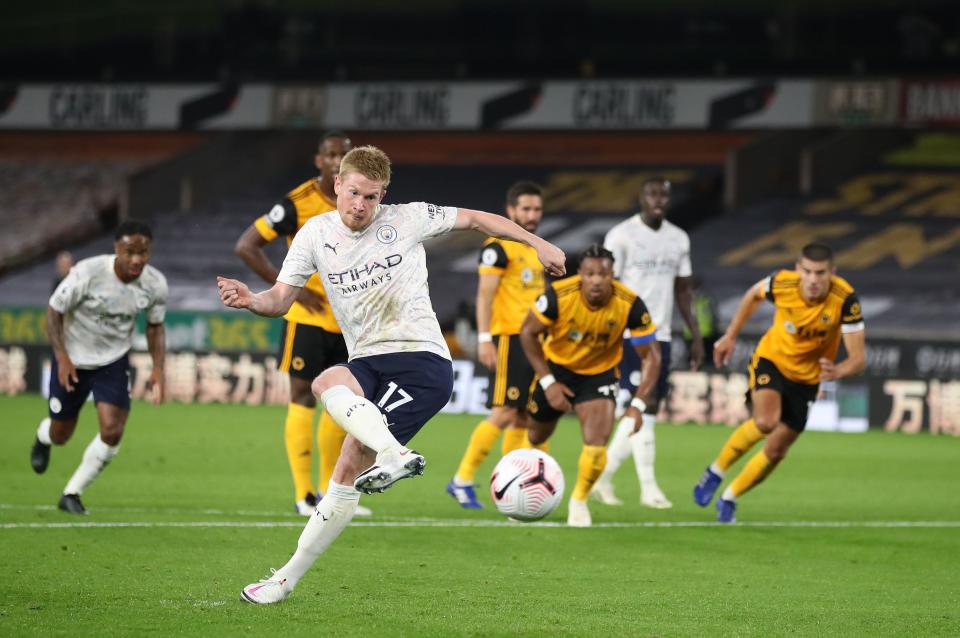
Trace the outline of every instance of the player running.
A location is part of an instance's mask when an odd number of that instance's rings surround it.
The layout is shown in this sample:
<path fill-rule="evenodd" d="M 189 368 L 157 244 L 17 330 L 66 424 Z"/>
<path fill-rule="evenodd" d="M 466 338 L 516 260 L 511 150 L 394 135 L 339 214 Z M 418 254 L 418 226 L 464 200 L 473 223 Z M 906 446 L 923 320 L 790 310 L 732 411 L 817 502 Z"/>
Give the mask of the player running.
<path fill-rule="evenodd" d="M 858 298 L 850 284 L 836 275 L 832 251 L 828 246 L 813 243 L 804 247 L 793 271 L 780 270 L 752 286 L 744 296 L 727 330 L 713 348 L 716 366 L 727 365 L 734 351 L 736 338 L 745 323 L 765 298 L 776 306 L 773 323 L 760 340 L 749 367 L 750 390 L 747 396 L 753 415 L 733 432 L 714 461 L 704 472 L 693 492 L 695 502 L 704 508 L 709 504 L 730 466 L 761 439 L 766 438 L 764 446 L 747 464 L 717 501 L 718 522 L 734 523 L 738 498 L 763 481 L 785 457 L 789 449 L 804 430 L 810 404 L 817 398 L 820 381 L 831 381 L 858 374 L 865 368 L 865 327 Z M 841 337 L 848 357 L 840 363 L 834 363 Z"/>
<path fill-rule="evenodd" d="M 498 437 L 503 432 L 502 454 L 526 446 L 526 404 L 534 373 L 519 343 L 520 327 L 529 308 L 544 289 L 543 271 L 534 248 L 525 244 L 490 237 L 481 247 L 477 301 L 478 359 L 489 370 L 487 406 L 491 411 L 489 416 L 475 427 L 456 473 L 445 489 L 465 509 L 479 509 L 484 507 L 477 498 L 474 486 L 476 471 L 489 453 Z M 507 193 L 507 217 L 531 233 L 535 232 L 543 216 L 542 189 L 536 183 L 522 181 L 511 186 Z"/>
<path fill-rule="evenodd" d="M 318 557 L 335 540 L 353 517 L 360 493 L 383 492 L 398 480 L 423 473 L 425 459 L 405 445 L 449 400 L 453 385 L 452 361 L 430 301 L 423 241 L 456 230 L 471 229 L 533 245 L 549 274 L 563 274 L 564 252 L 501 216 L 472 210 L 421 203 L 381 205 L 390 177 L 390 160 L 381 150 L 368 146 L 354 149 L 344 156 L 335 184 L 337 210 L 311 219 L 295 237 L 273 288 L 255 295 L 240 281 L 217 277 L 221 301 L 229 307 L 244 308 L 268 317 L 286 313 L 308 278 L 318 272 L 347 343 L 349 362 L 328 368 L 313 381 L 312 390 L 337 423 L 348 432 L 328 489 L 300 537 L 297 550 L 289 562 L 269 578 L 243 588 L 242 599 L 253 603 L 268 604 L 283 601 Z"/>
<path fill-rule="evenodd" d="M 310 390 L 311 381 L 328 366 L 347 361 L 346 345 L 319 278 L 315 275 L 307 281 L 284 318 L 284 327 L 278 369 L 289 374 L 290 396 L 284 430 L 284 440 L 294 485 L 295 511 L 305 516 L 311 515 L 331 476 L 346 433 L 325 411 L 321 416 L 317 432 L 317 447 L 319 454 L 319 483 L 315 492 L 312 483 L 313 420 L 316 410 L 316 398 Z M 265 215 L 258 219 L 238 239 L 234 252 L 268 284 L 274 284 L 279 271 L 265 255 L 264 246 L 282 236 L 286 238 L 288 244 L 310 218 L 337 209 L 334 183 L 343 155 L 353 147 L 351 141 L 342 131 L 332 131 L 323 135 L 314 162 L 320 173 L 291 191 Z M 358 505 L 356 515 L 371 515 L 370 509 Z"/>
<path fill-rule="evenodd" d="M 691 370 L 699 369 L 703 359 L 703 345 L 698 326 L 692 311 L 690 241 L 687 233 L 665 218 L 670 205 L 672 189 L 670 182 L 663 177 L 652 177 L 644 182 L 641 193 L 641 212 L 613 227 L 606 236 L 604 244 L 615 256 L 615 276 L 640 296 L 648 306 L 656 325 L 662 361 L 654 395 L 646 397 L 647 408 L 642 417 L 642 426 L 635 436 L 630 436 L 636 427 L 629 417 L 619 423 L 609 447 L 607 467 L 594 487 L 593 496 L 607 505 L 619 505 L 623 502 L 615 495 L 612 478 L 626 458 L 633 455 L 641 490 L 641 505 L 664 510 L 673 506 L 656 482 L 654 467 L 656 414 L 669 389 L 668 379 L 671 357 L 671 331 L 674 297 L 683 319 L 691 333 Z M 622 399 L 624 404 L 639 384 L 639 362 L 628 347 L 624 349 L 620 381 Z"/>
<path fill-rule="evenodd" d="M 648 393 L 656 382 L 660 364 L 659 350 L 655 341 L 656 328 L 643 301 L 627 287 L 613 279 L 614 258 L 611 252 L 595 243 L 581 254 L 578 275 L 552 283 L 538 299 L 524 321 L 520 336 L 525 353 L 539 378 L 528 408 L 530 415 L 529 438 L 532 444 L 542 444 L 551 436 L 561 415 L 572 410 L 580 419 L 584 443 L 578 464 L 578 476 L 568 504 L 568 526 L 587 527 L 593 523 L 586 503 L 589 491 L 606 464 L 606 445 L 611 432 L 618 389 L 617 368 L 624 350 L 623 334 L 628 328 L 633 338 L 631 346 L 642 361 L 642 380 L 626 412 L 637 422 L 646 405 L 641 397 Z M 542 345 L 539 336 L 543 334 L 547 335 Z"/>
<path fill-rule="evenodd" d="M 107 254 L 80 260 L 53 292 L 47 311 L 47 330 L 53 352 L 49 386 L 48 417 L 40 422 L 31 452 L 31 464 L 35 472 L 42 475 L 48 467 L 52 445 L 64 445 L 74 433 L 80 411 L 92 391 L 99 421 L 99 432 L 87 447 L 79 466 L 66 485 L 58 504 L 59 509 L 72 514 L 88 514 L 79 498 L 118 452 L 130 409 L 128 353 L 132 346 L 136 315 L 143 312 L 147 320 L 146 338 L 153 365 L 149 381 L 150 400 L 155 404 L 162 402 L 164 394 L 165 333 L 164 324 L 168 288 L 164 275 L 147 263 L 151 255 L 152 231 L 145 223 L 130 220 L 121 224 L 115 232 L 114 255 Z"/>

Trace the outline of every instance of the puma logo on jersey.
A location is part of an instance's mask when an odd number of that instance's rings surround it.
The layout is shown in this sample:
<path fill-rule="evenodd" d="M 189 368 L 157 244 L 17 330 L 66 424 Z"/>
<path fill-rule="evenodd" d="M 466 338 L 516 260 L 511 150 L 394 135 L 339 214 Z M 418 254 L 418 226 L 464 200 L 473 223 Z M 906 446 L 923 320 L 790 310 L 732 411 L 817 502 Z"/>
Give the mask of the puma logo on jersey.
<path fill-rule="evenodd" d="M 328 243 L 324 243 L 324 247 L 327 248 L 332 251 L 335 255 L 337 254 L 337 250 L 336 250 L 339 245 L 339 242 L 334 245 L 332 245 Z"/>

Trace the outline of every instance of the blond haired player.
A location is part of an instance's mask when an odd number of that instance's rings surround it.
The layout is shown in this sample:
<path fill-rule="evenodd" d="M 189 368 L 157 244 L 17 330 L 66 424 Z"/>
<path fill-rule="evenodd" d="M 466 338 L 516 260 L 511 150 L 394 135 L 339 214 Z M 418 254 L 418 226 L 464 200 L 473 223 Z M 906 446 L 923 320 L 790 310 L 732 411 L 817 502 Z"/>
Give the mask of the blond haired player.
<path fill-rule="evenodd" d="M 528 245 L 496 238 L 488 238 L 480 250 L 477 301 L 478 359 L 489 370 L 487 404 L 491 414 L 475 427 L 456 473 L 445 489 L 465 509 L 479 509 L 483 507 L 475 494 L 474 481 L 477 469 L 486 458 L 500 434 L 504 434 L 502 449 L 503 455 L 526 445 L 526 407 L 530 387 L 534 374 L 519 342 L 520 328 L 529 308 L 544 289 L 543 271 L 535 249 Z M 531 233 L 535 232 L 543 215 L 543 198 L 541 186 L 523 180 L 508 188 L 506 207 L 508 217 Z"/>
<path fill-rule="evenodd" d="M 810 404 L 817 398 L 820 381 L 830 381 L 861 373 L 865 366 L 865 328 L 859 301 L 851 284 L 836 275 L 831 248 L 821 244 L 809 244 L 803 248 L 793 271 L 780 270 L 754 285 L 746 293 L 726 333 L 715 343 L 714 358 L 717 366 L 726 365 L 731 358 L 740 329 L 764 299 L 773 303 L 776 309 L 772 324 L 760 341 L 753 355 L 749 370 L 750 390 L 748 396 L 753 416 L 738 427 L 729 438 L 714 461 L 704 472 L 693 492 L 695 502 L 704 508 L 709 504 L 730 466 L 760 440 L 766 438 L 764 446 L 747 464 L 717 501 L 718 522 L 733 523 L 738 499 L 766 478 L 785 457 L 789 449 L 804 430 Z M 848 357 L 838 364 L 834 362 L 842 339 Z"/>
<path fill-rule="evenodd" d="M 405 445 L 449 400 L 453 385 L 452 361 L 430 301 L 423 241 L 456 230 L 474 230 L 527 243 L 537 249 L 538 258 L 552 276 L 564 273 L 564 252 L 502 216 L 478 211 L 423 203 L 382 205 L 391 174 L 389 157 L 377 148 L 367 146 L 354 149 L 344 156 L 335 184 L 337 210 L 311 219 L 295 237 L 273 288 L 255 295 L 240 281 L 218 278 L 221 301 L 229 307 L 244 308 L 263 316 L 279 316 L 287 311 L 308 279 L 318 273 L 332 308 L 343 331 L 349 355 L 349 362 L 329 367 L 313 381 L 312 390 L 338 424 L 348 432 L 329 487 L 301 535 L 294 556 L 270 578 L 243 587 L 242 599 L 252 603 L 267 604 L 283 601 L 319 556 L 334 542 L 353 517 L 361 493 L 383 492 L 397 481 L 423 473 L 425 458 Z"/>
<path fill-rule="evenodd" d="M 311 515 L 330 478 L 346 434 L 326 413 L 321 415 L 316 437 L 319 456 L 319 481 L 315 491 L 312 480 L 313 456 L 313 423 L 316 410 L 316 399 L 310 389 L 311 382 L 321 371 L 333 364 L 346 361 L 347 355 L 345 342 L 319 279 L 313 276 L 304 286 L 284 319 L 278 369 L 289 374 L 290 395 L 284 429 L 284 441 L 294 485 L 294 508 L 300 515 Z M 263 251 L 265 245 L 284 236 L 289 246 L 297 232 L 312 218 L 335 209 L 334 181 L 344 154 L 352 148 L 351 140 L 341 131 L 330 131 L 322 137 L 313 162 L 320 173 L 292 190 L 267 213 L 246 229 L 237 242 L 235 252 L 249 267 L 269 284 L 274 284 L 279 272 Z M 357 515 L 370 515 L 368 508 L 358 507 Z"/>
<path fill-rule="evenodd" d="M 586 496 L 606 465 L 606 447 L 613 425 L 615 402 L 618 394 L 617 367 L 623 355 L 623 334 L 628 328 L 633 338 L 633 346 L 642 362 L 642 380 L 626 412 L 639 426 L 645 405 L 641 397 L 651 390 L 658 377 L 660 358 L 655 326 L 643 301 L 627 287 L 613 279 L 614 256 L 611 252 L 596 243 L 581 254 L 578 275 L 551 284 L 536 302 L 524 322 L 520 337 L 525 352 L 538 377 L 528 408 L 530 414 L 529 439 L 534 445 L 544 444 L 554 430 L 561 415 L 572 410 L 580 420 L 584 443 L 578 464 L 578 476 L 568 504 L 568 526 L 586 527 L 592 524 Z M 539 336 L 546 335 L 542 345 Z"/>

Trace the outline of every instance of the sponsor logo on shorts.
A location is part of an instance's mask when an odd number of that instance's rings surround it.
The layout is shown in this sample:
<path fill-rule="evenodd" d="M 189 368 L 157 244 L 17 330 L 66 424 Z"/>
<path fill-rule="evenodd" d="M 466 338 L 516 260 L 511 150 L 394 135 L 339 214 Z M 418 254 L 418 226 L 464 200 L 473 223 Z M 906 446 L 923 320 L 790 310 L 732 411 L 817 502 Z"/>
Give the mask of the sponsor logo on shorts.
<path fill-rule="evenodd" d="M 527 407 L 527 411 L 531 414 L 535 414 L 538 412 L 539 408 L 537 404 L 532 399 L 530 402 L 529 400 Z"/>
<path fill-rule="evenodd" d="M 515 400 L 519 398 L 520 392 L 518 388 L 514 386 L 508 388 L 507 393 L 507 398 L 511 400 Z"/>
<path fill-rule="evenodd" d="M 295 370 L 299 371 L 303 369 L 305 365 L 305 363 L 302 357 L 297 356 L 292 359 L 291 363 L 291 367 Z"/>
<path fill-rule="evenodd" d="M 50 411 L 57 415 L 62 409 L 62 405 L 60 400 L 54 396 L 49 399 L 49 405 Z"/>
<path fill-rule="evenodd" d="M 770 383 L 771 379 L 770 375 L 766 374 L 760 374 L 757 378 L 757 385 L 767 385 Z"/>

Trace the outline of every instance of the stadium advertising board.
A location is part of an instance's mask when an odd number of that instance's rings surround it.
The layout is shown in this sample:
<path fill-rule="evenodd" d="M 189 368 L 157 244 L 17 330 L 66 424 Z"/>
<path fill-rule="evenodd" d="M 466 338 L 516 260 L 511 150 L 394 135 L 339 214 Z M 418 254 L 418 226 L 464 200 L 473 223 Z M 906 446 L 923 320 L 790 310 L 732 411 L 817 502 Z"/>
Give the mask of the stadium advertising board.
<path fill-rule="evenodd" d="M 902 81 L 901 118 L 904 124 L 910 126 L 960 126 L 960 79 L 935 79 L 916 81 Z"/>
<path fill-rule="evenodd" d="M 0 129 L 117 130 L 264 129 L 274 127 L 334 127 L 369 130 L 477 130 L 505 129 L 606 130 L 798 127 L 812 125 L 813 81 L 691 80 L 605 80 L 607 81 L 346 83 L 323 85 L 191 84 L 187 85 L 127 84 L 83 84 L 15 85 L 0 106 Z"/>
<path fill-rule="evenodd" d="M 815 125 L 840 126 L 859 126 L 892 125 L 896 124 L 899 112 L 899 82 L 895 80 L 880 80 L 876 81 L 824 81 L 814 83 L 814 121 Z"/>
<path fill-rule="evenodd" d="M 249 314 L 217 312 L 168 311 L 165 319 L 167 348 L 172 351 L 185 350 L 203 351 L 208 350 L 223 352 L 241 351 L 259 353 L 274 353 L 278 350 L 283 322 Z M 43 345 L 48 343 L 46 332 L 46 309 L 31 307 L 0 307 L 0 344 Z M 145 349 L 146 343 L 144 318 L 139 316 L 136 326 L 135 345 Z"/>
<path fill-rule="evenodd" d="M 170 130 L 266 128 L 269 124 L 272 89 L 270 85 L 208 84 L 172 85 L 125 84 L 55 84 L 51 85 L 20 85 L 15 88 L 0 115 L 0 128 L 18 129 L 93 130 L 142 130 L 159 129 Z"/>

